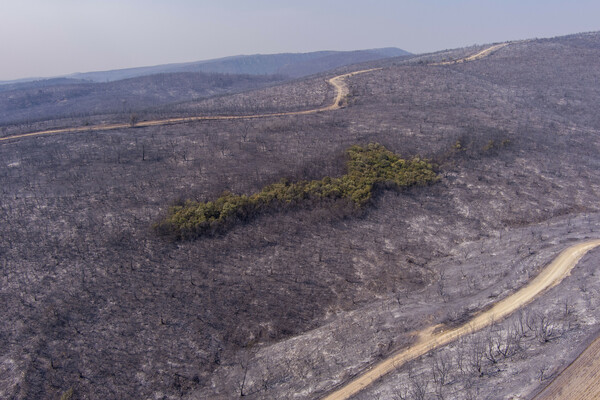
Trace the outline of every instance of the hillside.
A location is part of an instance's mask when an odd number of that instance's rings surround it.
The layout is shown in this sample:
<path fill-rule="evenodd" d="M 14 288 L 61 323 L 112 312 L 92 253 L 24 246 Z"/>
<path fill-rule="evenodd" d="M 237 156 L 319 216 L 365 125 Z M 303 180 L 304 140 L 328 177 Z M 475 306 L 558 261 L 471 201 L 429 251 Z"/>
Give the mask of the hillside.
<path fill-rule="evenodd" d="M 39 86 L 46 86 L 58 83 L 77 83 L 81 81 L 102 83 L 152 75 L 191 72 L 215 73 L 239 75 L 282 75 L 288 78 L 296 78 L 322 72 L 342 66 L 392 57 L 410 56 L 412 54 L 401 49 L 391 47 L 387 48 L 347 51 L 320 51 L 304 53 L 290 53 L 241 55 L 193 62 L 169 64 L 102 71 L 74 73 L 66 76 L 51 78 L 27 78 L 10 81 L 0 81 L 0 91 Z"/>
<path fill-rule="evenodd" d="M 249 90 L 282 82 L 283 76 L 259 76 L 210 73 L 190 73 L 169 73 L 145 76 L 104 83 L 95 83 L 60 79 L 49 82 L 43 81 L 19 85 L 17 89 L 0 91 L 0 124 L 16 124 L 25 122 L 72 117 L 84 118 L 99 115 L 120 115 L 125 120 L 133 113 L 142 113 L 147 109 L 164 107 L 170 104 L 207 98 Z"/>
<path fill-rule="evenodd" d="M 526 284 L 566 246 L 600 234 L 599 119 L 594 107 L 600 100 L 600 33 L 510 43 L 476 61 L 444 65 L 435 64 L 476 54 L 489 46 L 452 50 L 413 58 L 369 61 L 363 68 L 382 68 L 344 78 L 348 89 L 341 108 L 312 113 L 245 119 L 226 119 L 30 137 L 0 141 L 0 254 L 2 258 L 0 351 L 0 398 L 59 398 L 71 388 L 76 398 L 318 399 L 379 359 L 417 340 L 412 333 L 435 325 L 456 326 Z M 419 394 L 455 399 L 529 397 L 576 356 L 598 330 L 600 284 L 596 278 L 600 252 L 593 249 L 558 287 L 549 290 L 515 316 L 399 369 L 359 394 L 357 398 L 391 398 Z M 292 182 L 344 176 L 348 147 L 378 143 L 405 159 L 418 155 L 435 163 L 438 183 L 400 190 L 377 189 L 368 205 L 359 212 L 342 202 L 270 210 L 254 218 L 197 240 L 168 241 L 152 229 L 174 203 L 215 201 L 224 191 L 250 195 L 284 178 Z M 234 94 L 153 109 L 142 117 L 148 120 L 170 115 L 235 115 L 317 108 L 331 104 L 336 94 L 323 75 Z M 56 121 L 5 128 L 3 136 L 56 126 Z M 518 336 L 518 344 L 502 355 L 504 339 Z M 60 123 L 82 126 L 86 119 L 74 118 Z"/>
<path fill-rule="evenodd" d="M 171 112 L 170 108 L 178 104 L 270 86 L 304 76 L 316 74 L 339 67 L 390 57 L 409 56 L 407 52 L 394 48 L 341 52 L 331 51 L 264 55 L 240 56 L 190 63 L 165 65 L 108 71 L 73 74 L 68 77 L 29 81 L 25 80 L 0 84 L 0 125 L 31 123 L 50 119 L 85 118 L 91 121 L 101 115 L 105 118 L 127 120 L 132 114 L 143 115 L 149 112 Z"/>
<path fill-rule="evenodd" d="M 293 53 L 242 55 L 217 59 L 187 63 L 175 64 L 97 72 L 79 73 L 70 75 L 69 78 L 89 80 L 99 82 L 111 81 L 160 73 L 193 72 L 262 75 L 282 75 L 292 79 L 313 74 L 346 65 L 392 57 L 407 56 L 411 53 L 395 48 L 376 49 L 349 51 L 323 51 L 304 53 Z"/>

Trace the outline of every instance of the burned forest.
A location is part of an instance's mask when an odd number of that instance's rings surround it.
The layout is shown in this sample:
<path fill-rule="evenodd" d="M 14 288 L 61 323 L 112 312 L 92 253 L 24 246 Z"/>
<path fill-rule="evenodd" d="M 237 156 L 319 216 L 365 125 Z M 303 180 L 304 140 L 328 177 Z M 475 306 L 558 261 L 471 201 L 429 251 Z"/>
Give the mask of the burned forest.
<path fill-rule="evenodd" d="M 191 73 L 145 77 L 108 83 L 92 91 L 86 83 L 49 88 L 23 89 L 17 98 L 0 91 L 0 313 L 0 398 L 13 399 L 152 399 L 320 399 L 388 356 L 417 343 L 418 332 L 433 326 L 443 330 L 459 326 L 527 284 L 566 247 L 600 237 L 600 63 L 600 33 L 586 34 L 512 42 L 485 53 L 491 44 L 429 54 L 370 60 L 292 80 L 270 75 L 234 77 L 208 73 L 211 83 Z M 533 398 L 597 337 L 600 327 L 600 250 L 590 250 L 564 280 L 506 318 L 399 367 L 355 396 L 361 399 L 476 399 Z M 405 186 L 379 171 L 356 187 L 345 181 L 352 153 L 378 148 L 376 165 L 418 162 Z M 186 204 L 202 215 L 188 231 L 168 237 L 155 227 Z M 140 86 L 148 91 L 132 111 L 127 103 L 111 103 L 114 91 L 128 92 Z M 335 109 L 327 109 L 338 94 L 329 79 L 356 71 L 369 71 L 344 78 L 347 91 Z M 268 207 L 249 202 L 253 195 L 269 192 L 264 188 L 275 188 Z M 59 101 L 70 94 L 85 99 L 69 114 Z M 237 219 L 218 230 L 211 222 L 234 214 Z M 178 117 L 177 122 L 143 126 L 139 123 Z M 114 129 L 91 129 L 101 124 L 126 124 Z M 221 118 L 184 121 L 200 115 Z M 216 215 L 213 202 L 225 197 Z M 167 95 L 170 84 L 179 92 Z"/>

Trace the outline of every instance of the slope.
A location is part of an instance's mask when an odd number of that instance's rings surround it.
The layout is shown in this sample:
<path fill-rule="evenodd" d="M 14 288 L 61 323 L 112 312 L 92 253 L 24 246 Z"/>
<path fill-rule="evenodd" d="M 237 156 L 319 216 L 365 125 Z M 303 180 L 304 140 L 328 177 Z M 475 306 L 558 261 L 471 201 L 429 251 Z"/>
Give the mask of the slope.
<path fill-rule="evenodd" d="M 598 198 L 600 194 L 598 124 L 593 104 L 598 104 L 598 38 L 586 37 L 575 40 L 556 39 L 514 43 L 474 62 L 438 66 L 394 60 L 363 68 L 383 68 L 343 79 L 346 105 L 332 112 L 211 120 L 70 134 L 40 135 L 34 140 L 5 140 L 0 147 L 0 299 L 3 324 L 0 328 L 0 398 L 58 398 L 71 387 L 76 397 L 129 398 L 315 398 L 400 348 L 410 346 L 411 334 L 433 325 L 456 326 L 523 285 L 562 248 L 600 233 Z M 282 177 L 297 180 L 343 175 L 344 150 L 350 146 L 379 142 L 403 157 L 418 154 L 439 161 L 441 182 L 433 187 L 401 193 L 382 193 L 364 215 L 335 206 L 266 215 L 222 235 L 195 242 L 170 243 L 156 237 L 149 228 L 165 211 L 166 204 L 179 198 L 212 199 L 224 192 L 252 193 Z M 510 364 L 520 363 L 519 374 L 484 359 L 481 373 L 467 371 L 442 388 L 447 398 L 465 399 L 464 383 L 487 394 L 492 386 L 500 399 L 541 384 L 536 364 L 529 364 L 538 350 L 549 374 L 570 357 L 565 351 L 596 330 L 598 281 L 593 274 L 598 255 L 593 253 L 541 303 L 542 311 L 560 312 L 560 336 L 541 344 L 530 334 Z M 212 102 L 211 115 L 237 114 L 287 110 L 292 97 L 296 111 L 331 106 L 337 91 L 323 79 L 310 79 Z M 393 398 L 395 385 L 405 383 L 393 374 L 357 396 Z M 484 49 L 458 49 L 448 56 L 457 59 Z M 418 360 L 410 363 L 412 371 L 431 378 L 430 370 L 418 368 Z M 564 317 L 562 300 L 569 300 L 569 314 Z M 68 126 L 83 126 L 85 121 L 76 119 Z"/>
<path fill-rule="evenodd" d="M 424 330 L 419 333 L 418 343 L 384 360 L 371 368 L 366 372 L 325 397 L 324 400 L 348 399 L 382 377 L 406 363 L 428 352 L 458 339 L 463 336 L 471 334 L 505 318 L 512 313 L 530 303 L 536 296 L 552 287 L 557 285 L 564 279 L 587 252 L 600 245 L 600 240 L 594 240 L 572 246 L 565 250 L 535 278 L 529 284 L 508 297 L 495 304 L 491 308 L 480 313 L 474 318 L 458 328 L 447 330 L 442 329 L 437 334 L 435 327 Z"/>

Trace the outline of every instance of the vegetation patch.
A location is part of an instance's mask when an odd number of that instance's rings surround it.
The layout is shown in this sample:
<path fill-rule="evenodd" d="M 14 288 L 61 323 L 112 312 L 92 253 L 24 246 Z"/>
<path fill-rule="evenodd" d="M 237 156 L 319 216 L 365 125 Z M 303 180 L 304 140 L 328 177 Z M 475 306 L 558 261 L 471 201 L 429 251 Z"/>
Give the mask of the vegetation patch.
<path fill-rule="evenodd" d="M 251 195 L 236 195 L 226 191 L 216 201 L 200 202 L 189 200 L 182 204 L 170 207 L 166 218 L 155 225 L 155 229 L 160 233 L 180 239 L 194 238 L 227 226 L 236 221 L 245 221 L 260 213 L 276 208 L 286 208 L 334 200 L 346 200 L 357 209 L 361 209 L 371 200 L 375 187 L 399 188 L 426 184 L 438 180 L 431 163 L 417 157 L 406 161 L 379 144 L 370 144 L 366 147 L 354 146 L 348 149 L 347 173 L 340 178 L 325 177 L 320 180 L 291 182 L 284 179 L 276 183 L 267 186 L 259 192 Z"/>

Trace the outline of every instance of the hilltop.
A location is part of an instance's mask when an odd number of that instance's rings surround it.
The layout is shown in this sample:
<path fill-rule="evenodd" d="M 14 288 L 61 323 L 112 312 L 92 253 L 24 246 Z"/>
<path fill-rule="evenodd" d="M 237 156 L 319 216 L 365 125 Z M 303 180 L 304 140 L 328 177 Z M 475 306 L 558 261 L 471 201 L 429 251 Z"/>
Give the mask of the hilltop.
<path fill-rule="evenodd" d="M 242 55 L 184 63 L 178 63 L 110 70 L 106 71 L 80 72 L 53 78 L 26 78 L 9 81 L 0 81 L 0 92 L 7 87 L 13 89 L 52 84 L 58 80 L 69 81 L 76 83 L 80 81 L 93 82 L 107 82 L 150 75 L 189 72 L 219 73 L 237 75 L 282 75 L 292 79 L 313 74 L 346 65 L 392 57 L 411 56 L 410 52 L 397 48 L 389 47 L 375 49 L 344 51 L 319 51 L 303 53 L 289 53 Z"/>
<path fill-rule="evenodd" d="M 96 72 L 78 73 L 67 76 L 68 78 L 89 80 L 97 82 L 111 81 L 160 73 L 195 72 L 237 74 L 264 75 L 281 75 L 290 78 L 297 78 L 314 74 L 342 66 L 391 57 L 407 56 L 412 53 L 396 48 L 382 48 L 378 49 L 347 51 L 321 51 L 305 53 L 292 53 L 241 55 L 209 60 L 186 63 L 161 65 L 150 67 L 144 67 Z"/>

